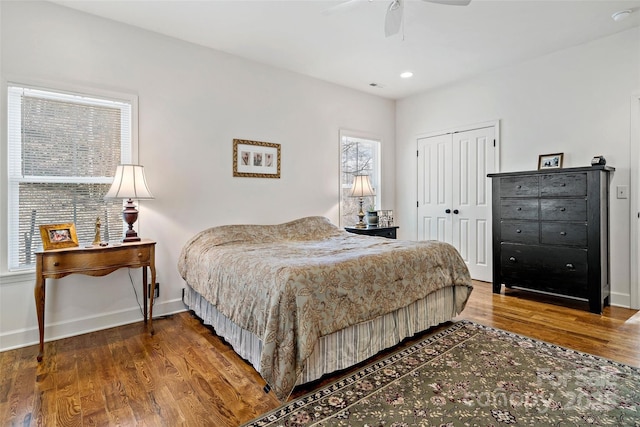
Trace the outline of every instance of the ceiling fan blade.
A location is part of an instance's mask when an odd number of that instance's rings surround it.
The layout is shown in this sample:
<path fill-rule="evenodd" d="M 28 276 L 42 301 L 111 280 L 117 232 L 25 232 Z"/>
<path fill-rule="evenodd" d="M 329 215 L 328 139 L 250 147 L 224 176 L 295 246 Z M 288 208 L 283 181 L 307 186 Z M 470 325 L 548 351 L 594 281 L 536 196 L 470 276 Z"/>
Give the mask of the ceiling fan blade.
<path fill-rule="evenodd" d="M 424 1 L 434 3 L 447 5 L 462 6 L 466 6 L 472 1 L 470 0 L 422 0 Z"/>
<path fill-rule="evenodd" d="M 398 33 L 400 29 L 402 23 L 403 15 L 403 4 L 402 0 L 393 0 L 389 6 L 385 18 L 385 37 L 389 37 L 394 35 Z"/>

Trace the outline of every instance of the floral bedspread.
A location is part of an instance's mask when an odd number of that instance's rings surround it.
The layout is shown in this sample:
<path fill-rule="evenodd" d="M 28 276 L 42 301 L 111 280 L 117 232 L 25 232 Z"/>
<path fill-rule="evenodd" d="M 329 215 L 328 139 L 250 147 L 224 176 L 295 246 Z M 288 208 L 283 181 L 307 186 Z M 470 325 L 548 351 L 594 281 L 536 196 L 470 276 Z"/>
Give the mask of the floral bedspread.
<path fill-rule="evenodd" d="M 438 289 L 450 286 L 472 286 L 468 269 L 455 248 L 445 243 L 433 241 L 412 242 L 351 234 L 336 227 L 323 217 L 308 217 L 284 224 L 272 225 L 229 225 L 210 228 L 197 234 L 184 245 L 178 263 L 179 272 L 186 282 L 235 323 L 261 338 L 263 345 L 260 373 L 280 399 L 285 401 L 294 386 L 305 360 L 309 357 L 318 338 L 355 324 L 372 319 L 412 303 Z"/>

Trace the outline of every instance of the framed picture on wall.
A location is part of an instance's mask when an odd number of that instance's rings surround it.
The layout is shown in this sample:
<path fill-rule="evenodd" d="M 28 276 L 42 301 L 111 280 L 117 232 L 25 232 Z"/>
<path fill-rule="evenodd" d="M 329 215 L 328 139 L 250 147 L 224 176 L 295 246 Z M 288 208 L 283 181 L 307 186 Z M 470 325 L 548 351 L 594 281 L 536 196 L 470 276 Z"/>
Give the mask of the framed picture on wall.
<path fill-rule="evenodd" d="M 555 153 L 553 154 L 549 154 L 539 155 L 538 166 L 538 170 L 545 169 L 562 168 L 563 158 L 563 153 Z"/>
<path fill-rule="evenodd" d="M 235 139 L 233 141 L 233 177 L 240 177 L 277 178 L 280 178 L 281 152 L 280 144 L 266 142 Z"/>

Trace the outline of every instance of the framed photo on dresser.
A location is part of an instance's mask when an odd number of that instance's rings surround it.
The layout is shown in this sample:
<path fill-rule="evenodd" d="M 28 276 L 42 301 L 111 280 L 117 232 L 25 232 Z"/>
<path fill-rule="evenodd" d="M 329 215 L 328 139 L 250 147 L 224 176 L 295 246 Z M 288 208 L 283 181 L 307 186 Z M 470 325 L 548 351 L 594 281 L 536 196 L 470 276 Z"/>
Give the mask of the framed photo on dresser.
<path fill-rule="evenodd" d="M 538 170 L 549 169 L 562 168 L 563 158 L 563 153 L 555 153 L 553 154 L 547 154 L 539 155 L 538 164 Z"/>

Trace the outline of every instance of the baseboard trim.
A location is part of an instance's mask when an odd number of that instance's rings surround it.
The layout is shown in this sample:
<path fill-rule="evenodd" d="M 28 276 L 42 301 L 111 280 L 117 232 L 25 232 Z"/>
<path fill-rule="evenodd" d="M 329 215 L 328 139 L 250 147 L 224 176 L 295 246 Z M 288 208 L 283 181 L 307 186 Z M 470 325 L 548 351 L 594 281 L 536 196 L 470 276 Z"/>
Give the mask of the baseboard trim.
<path fill-rule="evenodd" d="M 610 305 L 619 307 L 630 308 L 631 306 L 631 301 L 630 294 L 614 293 L 613 291 L 610 295 Z"/>
<path fill-rule="evenodd" d="M 100 314 L 95 316 L 74 319 L 62 322 L 45 325 L 45 342 L 53 341 L 64 338 L 133 323 L 142 322 L 143 317 L 139 307 L 133 307 L 129 309 Z M 0 335 L 0 352 L 25 347 L 39 343 L 39 334 L 37 324 L 35 327 L 12 331 Z M 168 315 L 188 310 L 181 299 L 176 299 L 154 304 L 154 318 Z"/>

